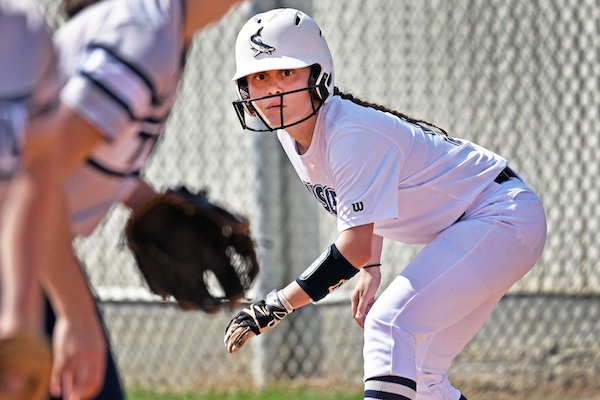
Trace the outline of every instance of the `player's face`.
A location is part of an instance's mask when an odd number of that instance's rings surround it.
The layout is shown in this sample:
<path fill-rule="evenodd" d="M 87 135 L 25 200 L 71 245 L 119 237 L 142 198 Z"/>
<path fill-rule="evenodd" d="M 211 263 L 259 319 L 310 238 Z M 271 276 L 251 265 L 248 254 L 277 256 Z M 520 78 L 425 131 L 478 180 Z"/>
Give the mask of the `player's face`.
<path fill-rule="evenodd" d="M 309 90 L 302 90 L 307 88 L 311 70 L 310 67 L 298 69 L 274 70 L 259 72 L 248 76 L 248 87 L 251 98 L 259 98 L 251 103 L 271 127 L 286 125 L 305 118 L 314 112 L 313 100 Z"/>

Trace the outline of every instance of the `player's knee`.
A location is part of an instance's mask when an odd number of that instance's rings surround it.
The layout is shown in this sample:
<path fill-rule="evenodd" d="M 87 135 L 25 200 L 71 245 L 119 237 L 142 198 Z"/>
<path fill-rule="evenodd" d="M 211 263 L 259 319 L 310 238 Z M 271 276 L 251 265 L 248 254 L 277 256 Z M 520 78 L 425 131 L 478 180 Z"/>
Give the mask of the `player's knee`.
<path fill-rule="evenodd" d="M 379 332 L 383 332 L 387 331 L 391 323 L 385 316 L 378 313 L 375 307 L 370 310 L 365 319 L 364 324 L 364 332 L 365 338 L 371 337 Z"/>
<path fill-rule="evenodd" d="M 407 353 L 416 351 L 416 342 L 415 335 L 408 329 L 394 321 L 369 314 L 364 322 L 364 334 L 365 346 L 369 347 L 369 344 L 378 345 L 384 347 L 392 347 L 385 350 L 389 353 L 395 351 Z"/>
<path fill-rule="evenodd" d="M 363 353 L 365 378 L 368 379 L 372 377 L 384 375 L 392 373 L 392 375 L 415 379 L 416 365 L 415 366 L 416 348 L 416 339 L 410 332 L 394 324 L 394 320 L 376 313 L 371 314 L 372 309 L 366 318 L 364 328 L 364 342 Z"/>
<path fill-rule="evenodd" d="M 384 304 L 376 301 L 373 306 L 369 311 L 365 319 L 364 328 L 366 333 L 372 331 L 382 331 L 387 332 L 392 325 L 398 329 L 406 329 L 402 325 L 402 318 L 398 316 L 398 314 L 394 312 L 390 312 L 390 308 Z"/>

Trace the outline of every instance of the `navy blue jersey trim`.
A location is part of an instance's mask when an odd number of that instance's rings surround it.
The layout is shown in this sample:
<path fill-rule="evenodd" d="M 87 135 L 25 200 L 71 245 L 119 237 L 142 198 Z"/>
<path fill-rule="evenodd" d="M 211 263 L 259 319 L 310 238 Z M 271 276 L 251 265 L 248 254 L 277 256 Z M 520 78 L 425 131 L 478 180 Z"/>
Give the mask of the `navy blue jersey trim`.
<path fill-rule="evenodd" d="M 147 122 L 157 124 L 162 123 L 166 117 L 160 118 L 161 117 L 138 118 L 134 115 L 132 110 L 131 110 L 126 102 L 117 96 L 117 95 L 88 73 L 84 71 L 80 71 L 80 74 L 90 81 L 93 84 L 106 95 L 112 99 L 115 102 L 121 106 L 121 107 L 127 114 L 130 119 L 135 122 Z"/>
<path fill-rule="evenodd" d="M 115 102 L 119 104 L 126 112 L 129 117 L 132 121 L 140 121 L 140 119 L 136 118 L 126 102 L 120 98 L 114 93 L 88 73 L 84 71 L 80 71 L 80 74 L 85 77 L 99 89 L 108 96 Z"/>
<path fill-rule="evenodd" d="M 153 84 L 151 79 L 139 68 L 133 63 L 127 60 L 123 57 L 118 54 L 115 50 L 102 44 L 95 43 L 88 46 L 88 50 L 97 49 L 101 49 L 105 51 L 124 65 L 137 75 L 139 76 L 142 81 L 146 84 L 151 94 L 152 102 L 153 105 L 156 106 L 160 104 L 160 100 L 158 97 L 157 92 Z"/>
<path fill-rule="evenodd" d="M 96 161 L 92 159 L 88 159 L 87 164 L 103 173 L 111 176 L 124 178 L 131 177 L 139 177 L 141 172 L 140 170 L 132 171 L 126 173 L 112 170 L 107 168 L 100 164 Z"/>
<path fill-rule="evenodd" d="M 31 98 L 32 93 L 24 93 L 26 94 L 13 95 L 1 96 L 0 98 L 0 102 L 7 102 L 11 103 L 16 102 L 26 101 Z"/>

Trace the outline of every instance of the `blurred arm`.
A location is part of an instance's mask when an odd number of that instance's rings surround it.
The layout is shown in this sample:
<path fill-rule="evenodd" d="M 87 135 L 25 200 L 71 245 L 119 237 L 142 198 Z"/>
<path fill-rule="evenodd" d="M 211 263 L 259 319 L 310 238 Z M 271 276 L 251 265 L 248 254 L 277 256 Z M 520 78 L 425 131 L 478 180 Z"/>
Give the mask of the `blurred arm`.
<path fill-rule="evenodd" d="M 54 362 L 51 388 L 53 395 L 92 397 L 101 387 L 105 366 L 106 343 L 103 330 L 99 320 L 94 298 L 86 277 L 73 250 L 73 242 L 67 198 L 62 188 L 65 178 L 76 168 L 83 164 L 93 149 L 104 140 L 102 134 L 68 107 L 61 105 L 52 122 L 33 127 L 32 137 L 33 143 L 26 158 L 33 165 L 36 159 L 50 158 L 49 166 L 42 176 L 51 175 L 54 183 L 52 193 L 42 201 L 54 209 L 53 218 L 45 230 L 49 239 L 44 244 L 48 247 L 44 257 L 37 260 L 41 282 L 56 312 L 57 320 L 53 336 L 55 358 Z M 54 131 L 55 146 L 42 146 L 35 140 L 40 130 L 50 128 Z M 41 153 L 51 148 L 51 154 L 45 156 Z"/>
<path fill-rule="evenodd" d="M 225 15 L 238 4 L 244 2 L 239 0 L 221 0 L 217 1 L 209 0 L 184 0 L 184 6 L 186 15 L 185 16 L 184 28 L 186 43 L 190 42 L 196 32 L 204 28 L 217 21 Z"/>

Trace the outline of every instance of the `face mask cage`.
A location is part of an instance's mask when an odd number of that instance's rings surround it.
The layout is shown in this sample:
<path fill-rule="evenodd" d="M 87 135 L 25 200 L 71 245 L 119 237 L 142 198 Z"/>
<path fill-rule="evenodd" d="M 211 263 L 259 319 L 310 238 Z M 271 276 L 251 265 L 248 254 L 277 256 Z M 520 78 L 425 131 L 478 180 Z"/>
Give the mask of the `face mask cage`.
<path fill-rule="evenodd" d="M 280 129 L 284 129 L 302 123 L 315 115 L 324 103 L 323 99 L 327 97 L 328 90 L 324 83 L 317 85 L 313 85 L 303 88 L 287 92 L 270 95 L 257 98 L 251 98 L 233 101 L 233 106 L 241 124 L 244 129 L 256 132 L 271 132 Z M 283 96 L 304 91 L 310 91 L 311 98 L 318 97 L 318 104 L 311 102 L 312 108 L 312 112 L 304 118 L 287 124 L 284 122 L 283 107 L 280 107 L 280 111 L 279 126 L 270 127 L 268 123 L 256 110 L 252 102 L 267 99 L 279 97 L 281 105 L 283 102 Z M 246 121 L 246 113 L 252 117 L 256 117 L 261 121 L 264 126 L 249 125 Z M 246 94 L 246 90 L 241 89 L 240 92 Z"/>

